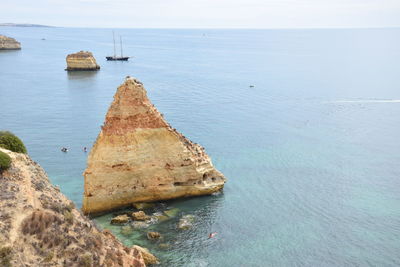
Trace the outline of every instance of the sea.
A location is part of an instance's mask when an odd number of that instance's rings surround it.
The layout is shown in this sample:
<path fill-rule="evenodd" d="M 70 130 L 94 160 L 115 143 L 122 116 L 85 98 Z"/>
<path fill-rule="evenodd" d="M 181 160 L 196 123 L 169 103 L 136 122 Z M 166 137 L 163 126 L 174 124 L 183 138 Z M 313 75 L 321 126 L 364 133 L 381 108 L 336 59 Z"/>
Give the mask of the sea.
<path fill-rule="evenodd" d="M 128 75 L 139 79 L 144 85 L 151 100 L 171 125 L 193 141 L 204 146 L 216 166 L 228 179 L 222 194 L 167 201 L 157 204 L 158 209 L 175 209 L 176 217 L 143 229 L 128 230 L 122 226 L 109 225 L 116 211 L 94 218 L 100 229 L 110 229 L 126 246 L 137 244 L 146 247 L 161 260 L 160 266 L 376 266 L 400 266 L 400 28 L 364 29 L 299 29 L 263 30 L 237 29 L 117 29 L 0 27 L 0 33 L 17 39 L 22 45 L 21 51 L 0 51 L 0 129 L 12 131 L 24 141 L 31 157 L 45 169 L 54 184 L 79 207 L 82 203 L 83 175 L 87 158 L 84 147 L 92 148 L 116 89 Z M 80 50 L 91 51 L 102 68 L 96 72 L 66 72 L 66 55 Z M 107 62 L 105 56 L 114 54 L 112 29 L 117 39 L 117 53 L 120 54 L 119 35 L 123 42 L 123 54 L 132 57 L 128 62 Z M 177 223 L 182 215 L 193 215 L 195 220 L 189 230 L 177 230 Z M 146 231 L 159 231 L 163 237 L 161 241 L 148 241 Z M 68 147 L 68 153 L 60 152 L 61 147 Z M 215 237 L 209 239 L 209 234 L 216 232 Z"/>

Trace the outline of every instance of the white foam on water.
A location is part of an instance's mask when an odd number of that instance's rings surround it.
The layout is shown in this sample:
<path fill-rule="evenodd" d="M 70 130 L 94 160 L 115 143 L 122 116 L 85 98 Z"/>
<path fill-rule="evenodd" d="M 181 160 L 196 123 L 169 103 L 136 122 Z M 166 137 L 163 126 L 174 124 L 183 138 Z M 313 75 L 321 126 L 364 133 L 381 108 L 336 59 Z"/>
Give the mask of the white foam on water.
<path fill-rule="evenodd" d="M 389 100 L 346 100 L 328 101 L 323 102 L 325 103 L 400 103 L 400 99 L 391 99 Z"/>

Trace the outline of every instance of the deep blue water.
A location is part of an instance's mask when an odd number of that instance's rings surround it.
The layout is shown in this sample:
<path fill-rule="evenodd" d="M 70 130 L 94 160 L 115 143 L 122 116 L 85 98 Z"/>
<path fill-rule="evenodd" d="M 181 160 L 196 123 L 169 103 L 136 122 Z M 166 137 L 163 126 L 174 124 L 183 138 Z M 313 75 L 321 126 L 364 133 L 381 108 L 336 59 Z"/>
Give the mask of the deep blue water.
<path fill-rule="evenodd" d="M 400 266 L 400 29 L 320 30 L 116 30 L 123 36 L 125 53 L 134 57 L 130 62 L 107 62 L 104 57 L 112 53 L 112 32 L 107 29 L 41 28 L 14 28 L 0 27 L 0 33 L 17 38 L 22 44 L 22 51 L 0 51 L 0 129 L 11 130 L 23 139 L 32 157 L 44 167 L 53 183 L 58 184 L 63 192 L 80 206 L 83 189 L 83 173 L 87 156 L 82 150 L 83 146 L 91 147 L 99 131 L 115 90 L 128 74 L 143 82 L 152 101 L 171 124 L 186 136 L 204 146 L 216 165 L 228 178 L 224 193 L 219 195 L 167 202 L 165 207 L 181 209 L 179 214 L 195 214 L 195 226 L 189 231 L 178 231 L 174 228 L 179 217 L 149 228 L 161 232 L 170 248 L 162 249 L 146 240 L 144 232 L 136 231 L 129 235 L 122 235 L 120 227 L 107 225 L 112 213 L 96 219 L 101 226 L 109 228 L 128 245 L 136 243 L 149 247 L 162 261 L 164 266 Z M 66 55 L 81 50 L 92 50 L 101 68 L 99 72 L 69 73 L 64 71 Z M 208 232 L 219 232 L 215 238 L 207 239 Z M 65 154 L 59 151 L 63 145 L 71 150 Z"/>

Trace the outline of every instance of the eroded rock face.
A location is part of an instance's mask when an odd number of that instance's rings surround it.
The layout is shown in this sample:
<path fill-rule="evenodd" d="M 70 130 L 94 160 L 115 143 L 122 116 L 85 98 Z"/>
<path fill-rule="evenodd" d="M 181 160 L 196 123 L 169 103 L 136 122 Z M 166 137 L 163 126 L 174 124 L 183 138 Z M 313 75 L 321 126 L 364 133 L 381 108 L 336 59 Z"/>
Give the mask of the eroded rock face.
<path fill-rule="evenodd" d="M 7 170 L 0 174 L 0 252 L 8 254 L 0 259 L 0 266 L 127 266 L 144 267 L 145 265 L 142 254 L 138 249 L 125 247 L 108 231 L 100 231 L 89 219 L 82 215 L 66 197 L 55 187 L 51 185 L 46 174 L 41 167 L 26 155 L 13 152 L 0 148 L 1 151 L 7 153 L 12 159 L 11 167 Z"/>
<path fill-rule="evenodd" d="M 136 202 L 147 202 L 192 196 L 210 194 L 222 189 L 226 180 L 222 174 L 213 167 L 211 160 L 202 147 L 192 142 L 172 128 L 149 100 L 142 83 L 133 78 L 128 77 L 122 85 L 118 88 L 113 101 L 107 113 L 104 125 L 88 157 L 88 166 L 84 173 L 85 181 L 85 189 L 83 203 L 83 212 L 88 213 L 98 213 L 129 205 Z"/>
<path fill-rule="evenodd" d="M 21 49 L 21 44 L 13 38 L 8 37 L 3 35 L 0 35 L 0 50 L 17 50 Z"/>
<path fill-rule="evenodd" d="M 155 264 L 159 264 L 159 262 L 157 258 L 152 254 L 150 253 L 148 249 L 135 245 L 134 244 L 133 249 L 139 250 L 144 260 L 145 264 L 151 265 Z"/>
<path fill-rule="evenodd" d="M 67 65 L 67 66 L 66 70 L 71 71 L 94 70 L 98 70 L 101 67 L 97 64 L 96 60 L 91 52 L 83 51 L 81 51 L 76 53 L 67 55 L 66 59 Z"/>
<path fill-rule="evenodd" d="M 143 211 L 139 211 L 137 212 L 133 212 L 132 214 L 132 218 L 137 221 L 145 221 L 150 219 L 150 216 L 146 215 Z"/>

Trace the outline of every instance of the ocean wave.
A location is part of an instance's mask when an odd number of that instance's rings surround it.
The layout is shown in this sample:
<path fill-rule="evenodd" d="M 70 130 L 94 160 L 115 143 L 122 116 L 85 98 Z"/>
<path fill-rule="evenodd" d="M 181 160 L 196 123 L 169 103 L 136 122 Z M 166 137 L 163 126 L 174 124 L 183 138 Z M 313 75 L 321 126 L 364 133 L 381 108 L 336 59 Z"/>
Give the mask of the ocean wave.
<path fill-rule="evenodd" d="M 387 99 L 385 100 L 345 100 L 327 101 L 323 103 L 400 103 L 400 99 Z"/>

